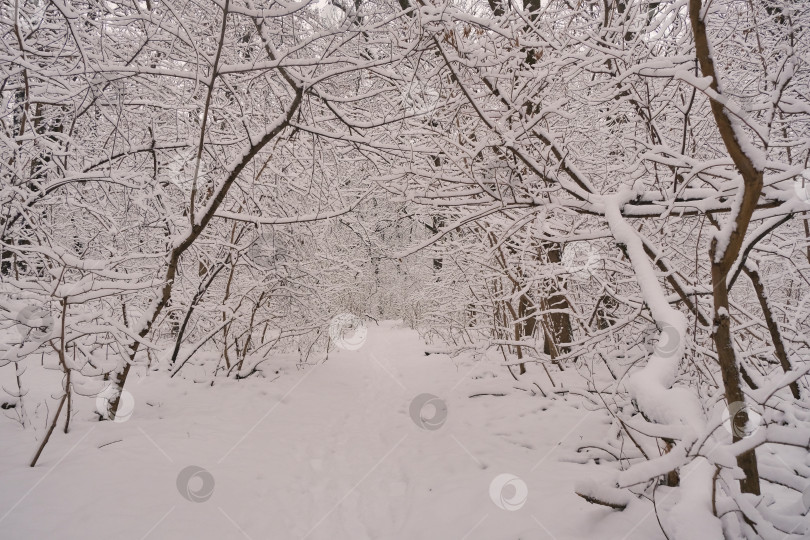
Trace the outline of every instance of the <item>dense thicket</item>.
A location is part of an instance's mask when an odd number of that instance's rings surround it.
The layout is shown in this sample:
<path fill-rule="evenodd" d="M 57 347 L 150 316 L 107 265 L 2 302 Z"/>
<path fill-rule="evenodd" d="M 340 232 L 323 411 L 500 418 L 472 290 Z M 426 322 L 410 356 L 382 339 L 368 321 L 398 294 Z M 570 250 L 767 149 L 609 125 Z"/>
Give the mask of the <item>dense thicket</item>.
<path fill-rule="evenodd" d="M 55 356 L 65 376 L 53 427 L 65 404 L 69 423 L 71 393 L 109 392 L 112 416 L 133 365 L 175 375 L 191 362 L 214 378 L 262 375 L 262 365 L 274 352 L 295 351 L 304 364 L 328 352 L 328 324 L 337 313 L 404 319 L 444 350 L 498 350 L 511 375 L 549 397 L 557 394 L 553 371 L 577 368 L 583 376 L 581 399 L 611 422 L 611 439 L 583 443 L 575 459 L 598 460 L 615 471 L 610 484 L 582 485 L 579 494 L 593 502 L 622 509 L 633 496 L 656 501 L 663 530 L 678 521 L 680 537 L 800 537 L 808 533 L 810 417 L 810 342 L 810 186 L 810 5 L 793 0 L 736 0 L 459 2 L 359 1 L 255 3 L 251 0 L 15 1 L 0 7 L 2 128 L 0 145 L 2 273 L 0 367 L 17 370 L 17 420 L 26 425 L 24 370 L 44 353 Z"/>

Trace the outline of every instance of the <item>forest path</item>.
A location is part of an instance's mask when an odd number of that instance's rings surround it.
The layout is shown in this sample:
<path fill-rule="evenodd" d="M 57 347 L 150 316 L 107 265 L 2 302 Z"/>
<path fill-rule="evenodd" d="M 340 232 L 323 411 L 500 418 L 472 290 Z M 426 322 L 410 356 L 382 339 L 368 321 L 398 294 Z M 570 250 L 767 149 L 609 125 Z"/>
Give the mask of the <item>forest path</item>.
<path fill-rule="evenodd" d="M 469 397 L 471 381 L 485 379 L 488 373 L 472 361 L 460 365 L 445 355 L 424 356 L 424 345 L 416 333 L 386 322 L 370 327 L 366 343 L 357 351 L 336 350 L 325 363 L 270 380 L 225 381 L 214 386 L 149 376 L 129 385 L 137 406 L 131 419 L 118 424 L 76 421 L 69 437 L 56 432 L 39 467 L 30 469 L 18 465 L 26 460 L 20 444 L 0 443 L 5 458 L 0 467 L 0 538 L 222 538 L 334 540 L 391 539 L 413 540 L 478 539 L 656 538 L 655 517 L 642 508 L 637 512 L 618 513 L 586 503 L 574 494 L 575 480 L 601 473 L 597 468 L 559 461 L 562 445 L 574 444 L 578 433 L 599 427 L 597 415 L 527 395 Z M 529 491 L 524 503 L 514 484 L 505 486 L 501 495 L 524 505 L 513 511 L 499 508 L 490 496 L 490 483 L 503 472 L 516 475 Z M 178 490 L 178 474 L 190 465 L 205 469 L 180 486 L 209 499 L 202 502 L 187 501 Z M 439 398 L 420 409 L 428 424 L 412 419 L 411 402 L 425 393 Z"/>

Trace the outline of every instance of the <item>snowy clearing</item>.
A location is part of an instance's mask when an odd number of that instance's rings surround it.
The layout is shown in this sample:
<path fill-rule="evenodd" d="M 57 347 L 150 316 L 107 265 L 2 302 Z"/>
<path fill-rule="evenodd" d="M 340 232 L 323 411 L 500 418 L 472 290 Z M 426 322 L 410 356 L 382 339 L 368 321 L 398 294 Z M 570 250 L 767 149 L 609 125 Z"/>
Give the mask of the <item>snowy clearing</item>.
<path fill-rule="evenodd" d="M 496 388 L 510 389 L 509 380 L 495 380 L 473 362 L 458 362 L 445 355 L 427 355 L 418 334 L 389 321 L 369 329 L 368 341 L 357 351 L 334 351 L 326 362 L 298 371 L 294 367 L 276 380 L 218 381 L 213 387 L 184 380 L 168 380 L 161 372 L 139 377 L 130 388 L 136 405 L 131 417 L 123 423 L 97 422 L 92 399 L 82 399 L 69 437 L 57 431 L 37 468 L 24 467 L 35 445 L 29 436 L 11 422 L 0 423 L 0 524 L 3 538 L 150 538 L 473 539 L 662 538 L 648 503 L 622 513 L 591 505 L 573 493 L 576 480 L 600 474 L 600 469 L 562 462 L 560 449 L 571 444 L 574 433 L 600 433 L 599 415 L 560 401 L 553 403 L 512 389 L 511 398 L 471 395 Z M 434 429 L 420 429 L 408 414 L 412 399 L 423 393 L 433 394 L 446 402 L 446 421 Z M 492 482 L 501 474 L 513 474 L 529 488 L 524 505 L 516 510 L 498 508 L 489 493 Z M 202 503 L 186 500 L 176 486 L 179 473 L 191 464 L 207 470 L 213 482 L 212 495 Z M 503 485 L 504 508 L 520 505 L 515 486 Z M 190 492 L 202 491 L 205 477 L 192 478 Z M 421 416 L 428 420 L 436 415 L 428 403 Z"/>

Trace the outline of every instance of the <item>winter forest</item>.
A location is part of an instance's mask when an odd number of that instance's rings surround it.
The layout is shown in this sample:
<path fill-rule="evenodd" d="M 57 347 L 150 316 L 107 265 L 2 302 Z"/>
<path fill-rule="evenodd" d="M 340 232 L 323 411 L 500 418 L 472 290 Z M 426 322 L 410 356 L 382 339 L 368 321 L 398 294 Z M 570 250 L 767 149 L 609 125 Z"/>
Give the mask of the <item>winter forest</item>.
<path fill-rule="evenodd" d="M 2 0 L 0 18 L 0 539 L 233 539 L 574 540 L 810 539 L 810 2 L 792 0 Z"/>

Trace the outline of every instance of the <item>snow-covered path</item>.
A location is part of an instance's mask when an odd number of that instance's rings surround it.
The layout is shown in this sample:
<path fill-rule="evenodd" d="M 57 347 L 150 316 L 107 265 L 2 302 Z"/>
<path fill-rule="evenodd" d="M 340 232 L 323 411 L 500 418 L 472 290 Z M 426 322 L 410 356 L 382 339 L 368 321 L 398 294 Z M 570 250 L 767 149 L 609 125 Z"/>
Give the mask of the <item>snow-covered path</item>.
<path fill-rule="evenodd" d="M 93 423 L 90 411 L 78 414 L 71 434 L 55 433 L 38 468 L 26 468 L 34 444 L 7 420 L 0 425 L 0 538 L 137 538 L 368 539 L 473 539 L 656 538 L 655 517 L 642 508 L 635 512 L 618 513 L 586 503 L 574 494 L 574 481 L 595 472 L 596 468 L 559 461 L 560 449 L 585 430 L 598 427 L 598 418 L 577 407 L 554 405 L 534 396 L 468 397 L 486 372 L 472 363 L 460 365 L 445 355 L 424 356 L 424 346 L 416 333 L 386 323 L 370 329 L 367 341 L 358 351 L 334 351 L 327 362 L 271 380 L 226 381 L 213 386 L 151 376 L 129 385 L 137 406 L 131 419 L 121 423 Z M 529 490 L 523 507 L 513 511 L 499 508 L 490 496 L 490 483 L 503 472 L 517 476 Z M 429 392 L 446 402 L 447 420 L 435 429 L 423 429 L 411 418 L 410 407 L 415 397 Z M 178 474 L 190 465 L 205 469 L 189 481 L 191 495 L 214 488 L 208 500 L 189 502 L 178 490 Z M 508 484 L 502 494 L 508 501 L 516 492 Z M 433 416 L 431 404 L 421 410 L 426 418 Z"/>

